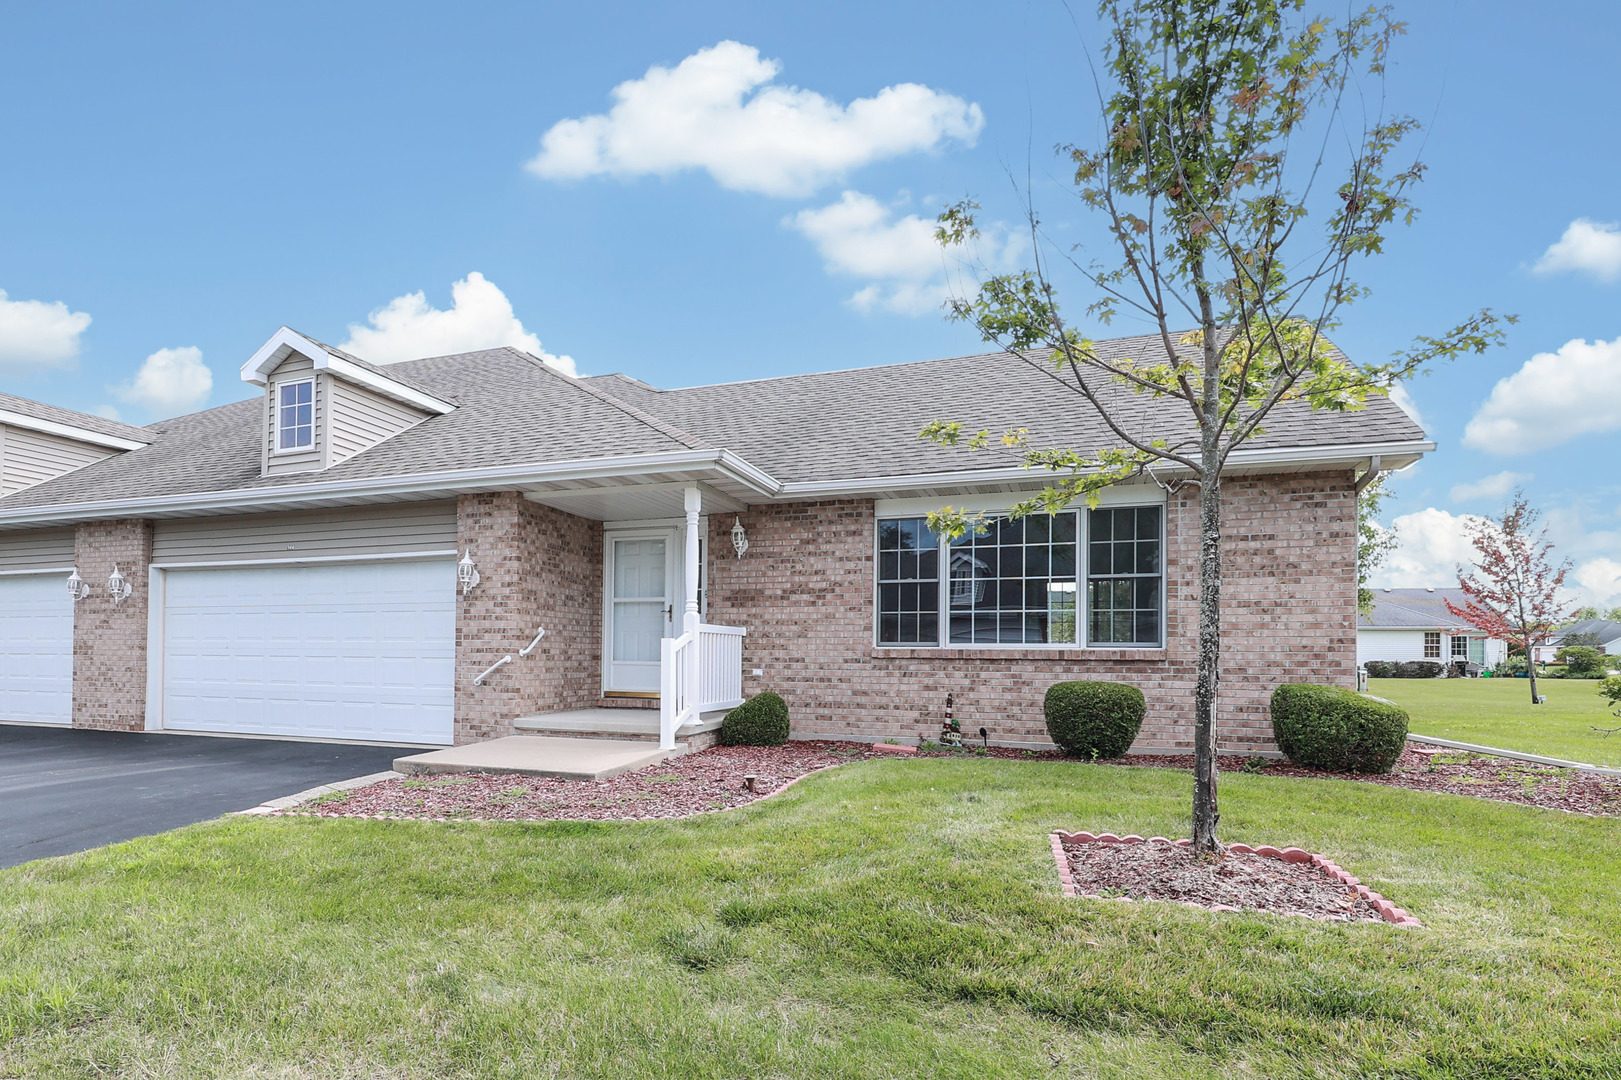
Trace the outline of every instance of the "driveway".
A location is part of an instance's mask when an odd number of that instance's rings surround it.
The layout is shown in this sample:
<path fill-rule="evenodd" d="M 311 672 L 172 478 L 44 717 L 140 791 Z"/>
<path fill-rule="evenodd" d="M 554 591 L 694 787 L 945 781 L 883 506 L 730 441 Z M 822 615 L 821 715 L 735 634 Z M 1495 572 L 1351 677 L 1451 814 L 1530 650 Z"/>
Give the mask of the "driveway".
<path fill-rule="evenodd" d="M 0 867 L 79 851 L 195 823 L 324 784 L 389 769 L 394 758 L 421 748 L 340 745 L 252 739 L 112 732 L 0 725 Z"/>

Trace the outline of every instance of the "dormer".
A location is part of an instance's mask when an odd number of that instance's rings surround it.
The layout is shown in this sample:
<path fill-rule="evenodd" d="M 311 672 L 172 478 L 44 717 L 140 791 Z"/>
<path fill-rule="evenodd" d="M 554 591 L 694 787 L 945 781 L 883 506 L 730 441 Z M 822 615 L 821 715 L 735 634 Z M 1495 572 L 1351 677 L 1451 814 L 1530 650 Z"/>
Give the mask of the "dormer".
<path fill-rule="evenodd" d="M 150 431 L 0 393 L 0 498 L 68 473 L 111 456 L 147 445 L 154 439 Z"/>
<path fill-rule="evenodd" d="M 337 464 L 433 416 L 451 412 L 456 406 L 390 375 L 387 371 L 283 327 L 242 367 L 241 379 L 264 388 L 262 475 L 269 476 L 318 471 Z"/>

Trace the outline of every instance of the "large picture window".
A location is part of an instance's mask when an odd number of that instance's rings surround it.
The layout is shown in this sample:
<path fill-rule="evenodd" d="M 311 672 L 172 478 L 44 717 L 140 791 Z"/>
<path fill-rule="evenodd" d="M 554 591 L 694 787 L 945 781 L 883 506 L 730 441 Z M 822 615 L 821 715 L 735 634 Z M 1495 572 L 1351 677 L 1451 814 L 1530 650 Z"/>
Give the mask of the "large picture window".
<path fill-rule="evenodd" d="M 1024 519 L 992 518 L 982 530 L 949 542 L 930 530 L 924 517 L 879 521 L 877 541 L 877 628 L 879 644 L 938 646 L 1013 645 L 1079 645 L 1083 625 L 1088 645 L 1156 646 L 1161 644 L 1162 510 L 1156 507 L 1030 515 Z"/>

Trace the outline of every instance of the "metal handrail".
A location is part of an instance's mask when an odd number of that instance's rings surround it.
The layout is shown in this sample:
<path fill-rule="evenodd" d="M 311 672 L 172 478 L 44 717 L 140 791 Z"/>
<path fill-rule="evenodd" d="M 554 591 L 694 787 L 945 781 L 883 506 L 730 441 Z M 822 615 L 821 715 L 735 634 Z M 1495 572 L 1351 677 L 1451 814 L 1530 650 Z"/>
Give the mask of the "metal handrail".
<path fill-rule="evenodd" d="M 521 657 L 526 657 L 532 653 L 546 634 L 546 630 L 543 626 L 539 628 L 535 637 L 527 647 L 519 651 L 518 655 Z"/>
<path fill-rule="evenodd" d="M 514 656 L 509 654 L 498 660 L 473 680 L 474 685 L 482 685 L 486 678 L 504 665 L 513 662 Z M 546 634 L 546 630 L 543 626 L 538 629 L 537 634 L 528 646 L 518 652 L 518 657 L 527 657 L 532 653 Z"/>

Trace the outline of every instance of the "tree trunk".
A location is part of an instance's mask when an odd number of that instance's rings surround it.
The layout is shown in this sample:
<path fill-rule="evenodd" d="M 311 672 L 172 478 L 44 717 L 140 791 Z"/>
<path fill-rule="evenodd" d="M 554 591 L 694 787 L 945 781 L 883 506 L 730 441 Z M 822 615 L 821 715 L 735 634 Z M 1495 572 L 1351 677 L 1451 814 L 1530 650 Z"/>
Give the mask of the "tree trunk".
<path fill-rule="evenodd" d="M 1527 647 L 1527 654 L 1528 661 L 1527 668 L 1528 680 L 1530 685 L 1531 701 L 1533 705 L 1538 704 L 1538 688 L 1536 670 L 1536 663 L 1534 657 L 1534 647 Z"/>
<path fill-rule="evenodd" d="M 1216 746 L 1216 707 L 1220 652 L 1220 625 L 1221 549 L 1220 543 L 1221 499 L 1219 469 L 1207 466 L 1201 479 L 1200 498 L 1199 621 L 1197 675 L 1195 694 L 1195 778 L 1192 850 L 1198 853 L 1216 853 L 1221 850 L 1216 833 L 1218 820 Z"/>

